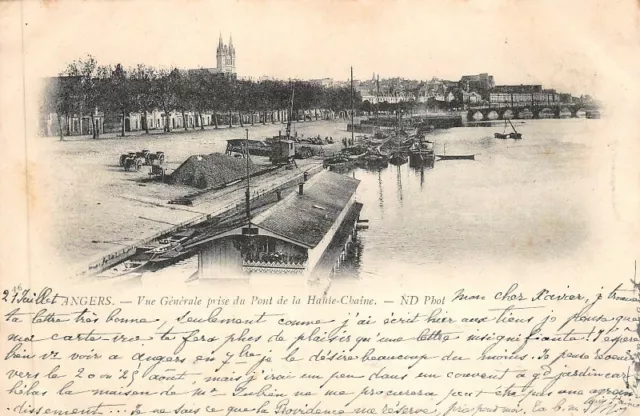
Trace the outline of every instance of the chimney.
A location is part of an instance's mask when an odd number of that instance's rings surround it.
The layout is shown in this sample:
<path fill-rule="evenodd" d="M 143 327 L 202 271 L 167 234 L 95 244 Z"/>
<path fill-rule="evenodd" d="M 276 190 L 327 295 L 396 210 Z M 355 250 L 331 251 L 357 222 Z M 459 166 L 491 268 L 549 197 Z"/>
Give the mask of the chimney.
<path fill-rule="evenodd" d="M 303 195 L 304 191 L 304 183 L 299 183 L 299 195 Z"/>

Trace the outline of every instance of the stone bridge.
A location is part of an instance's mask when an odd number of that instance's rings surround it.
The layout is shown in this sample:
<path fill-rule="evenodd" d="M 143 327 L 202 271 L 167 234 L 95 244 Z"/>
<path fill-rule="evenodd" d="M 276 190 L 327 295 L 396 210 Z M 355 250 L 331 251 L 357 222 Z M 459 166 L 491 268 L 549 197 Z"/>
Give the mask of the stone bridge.
<path fill-rule="evenodd" d="M 528 103 L 520 105 L 484 106 L 470 107 L 466 112 L 467 120 L 493 120 L 534 118 L 532 119 L 545 118 L 549 118 L 578 117 L 582 114 L 588 118 L 599 118 L 599 108 L 596 104 L 578 103 L 558 103 L 539 105 L 533 105 Z"/>

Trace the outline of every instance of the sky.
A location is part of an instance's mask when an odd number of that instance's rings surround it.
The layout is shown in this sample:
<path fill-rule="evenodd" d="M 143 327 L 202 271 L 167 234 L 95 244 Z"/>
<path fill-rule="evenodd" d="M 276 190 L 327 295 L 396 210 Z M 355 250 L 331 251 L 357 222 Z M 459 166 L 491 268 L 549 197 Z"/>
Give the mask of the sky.
<path fill-rule="evenodd" d="M 633 1 L 611 0 L 604 1 L 490 0 L 415 1 L 405 0 L 254 0 L 232 1 L 171 0 L 92 1 L 34 0 L 23 5 L 25 65 L 29 76 L 53 76 L 63 70 L 68 62 L 88 54 L 95 56 L 100 64 L 122 63 L 126 68 L 141 63 L 155 66 L 188 68 L 215 67 L 218 39 L 221 32 L 226 43 L 232 34 L 237 56 L 238 76 L 312 79 L 328 77 L 338 80 L 348 80 L 351 65 L 356 79 L 369 79 L 375 71 L 381 78 L 398 77 L 423 80 L 433 77 L 457 80 L 464 74 L 491 73 L 497 84 L 538 84 L 564 92 L 596 94 L 603 83 L 620 82 L 611 66 L 617 58 L 624 62 L 627 46 L 638 44 L 638 11 Z M 608 60 L 600 59 L 606 52 Z"/>

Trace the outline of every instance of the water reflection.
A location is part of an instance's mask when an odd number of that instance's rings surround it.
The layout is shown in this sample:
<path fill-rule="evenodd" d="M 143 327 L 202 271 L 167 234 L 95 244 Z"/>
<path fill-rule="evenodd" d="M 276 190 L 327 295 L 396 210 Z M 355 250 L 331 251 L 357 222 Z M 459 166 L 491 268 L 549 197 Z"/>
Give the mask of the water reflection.
<path fill-rule="evenodd" d="M 410 185 L 416 185 L 412 178 L 419 178 L 419 187 L 421 192 L 425 183 L 425 172 L 434 169 L 435 165 L 434 157 L 416 165 L 404 164 L 395 166 L 377 167 L 367 165 L 351 168 L 350 172 L 343 170 L 342 173 L 350 174 L 364 182 L 364 189 L 359 194 L 359 200 L 368 200 L 370 195 L 369 186 L 371 179 L 376 178 L 377 186 L 377 210 L 369 212 L 375 216 L 372 222 L 379 224 L 387 223 L 385 219 L 385 202 L 389 203 L 390 196 L 387 191 L 386 182 L 392 181 L 391 176 L 395 167 L 395 190 L 396 195 L 394 207 L 394 211 L 389 211 L 395 218 L 404 206 L 404 195 L 403 174 Z M 362 254 L 365 250 L 366 244 L 370 241 L 367 235 L 369 231 L 367 226 L 357 232 L 348 250 L 347 256 L 334 278 L 341 279 L 360 279 L 363 263 Z M 420 200 L 420 195 L 412 192 L 413 186 L 409 186 L 407 195 L 411 200 L 412 204 Z M 370 220 L 367 216 L 360 216 L 364 219 Z"/>
<path fill-rule="evenodd" d="M 427 274 L 431 271 L 485 262 L 523 261 L 536 262 L 569 255 L 580 249 L 589 235 L 589 197 L 593 179 L 587 163 L 591 156 L 590 141 L 584 137 L 595 120 L 531 120 L 517 127 L 523 134 L 524 140 L 499 140 L 492 138 L 497 127 L 470 127 L 436 131 L 431 136 L 438 144 L 437 154 L 447 145 L 447 154 L 476 154 L 476 160 L 457 160 L 433 161 L 417 166 L 406 163 L 399 166 L 377 167 L 356 167 L 351 170 L 361 182 L 356 198 L 363 204 L 362 218 L 369 220 L 369 229 L 359 231 L 354 244 L 358 249 L 357 264 L 346 262 L 344 270 L 349 277 L 372 278 L 396 275 L 399 265 Z"/>
<path fill-rule="evenodd" d="M 378 185 L 379 193 L 378 191 L 379 196 L 378 198 L 381 216 L 382 219 L 384 216 L 384 210 L 383 183 L 381 174 L 381 170 L 379 170 L 378 173 Z"/>
<path fill-rule="evenodd" d="M 401 206 L 402 204 L 403 197 L 402 194 L 402 178 L 400 166 L 397 166 L 397 183 L 396 181 L 397 187 L 398 200 L 400 204 Z"/>

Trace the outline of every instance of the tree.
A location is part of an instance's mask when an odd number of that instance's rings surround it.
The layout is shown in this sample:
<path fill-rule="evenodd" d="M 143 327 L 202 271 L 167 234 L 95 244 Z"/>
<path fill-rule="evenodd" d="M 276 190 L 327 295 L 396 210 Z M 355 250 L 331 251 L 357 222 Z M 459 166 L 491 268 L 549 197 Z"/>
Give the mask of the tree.
<path fill-rule="evenodd" d="M 205 70 L 201 70 L 189 75 L 189 89 L 192 95 L 191 100 L 190 100 L 192 108 L 198 117 L 201 130 L 204 130 L 204 122 L 202 114 L 208 107 L 209 101 L 208 95 L 209 93 L 208 89 L 210 84 L 209 79 L 211 74 Z"/>
<path fill-rule="evenodd" d="M 193 85 L 188 74 L 179 73 L 181 72 L 177 69 L 173 71 L 176 101 L 176 108 L 179 109 L 182 115 L 183 123 L 183 127 L 185 131 L 188 130 L 188 124 L 186 116 L 186 112 L 192 108 L 193 91 L 192 90 Z"/>
<path fill-rule="evenodd" d="M 219 74 L 213 74 L 209 73 L 206 77 L 205 87 L 207 107 L 213 111 L 213 116 L 215 128 L 219 129 L 218 120 L 218 111 L 224 111 L 225 107 L 225 103 L 229 102 L 230 90 L 230 85 L 229 81 L 226 77 Z"/>
<path fill-rule="evenodd" d="M 268 81 L 258 82 L 255 89 L 257 105 L 260 111 L 261 115 L 260 119 L 261 119 L 262 124 L 266 124 L 267 120 L 267 114 L 272 107 L 272 103 L 273 99 L 272 94 L 275 93 L 274 85 Z"/>
<path fill-rule="evenodd" d="M 270 84 L 272 88 L 270 94 L 272 109 L 284 110 L 288 113 L 289 110 L 292 91 L 292 87 L 290 83 L 288 83 L 277 81 L 272 81 Z M 281 122 L 283 118 L 279 116 Z"/>
<path fill-rule="evenodd" d="M 46 114 L 56 113 L 59 135 L 61 142 L 64 138 L 64 132 L 62 124 L 62 118 L 68 119 L 69 115 L 73 113 L 74 107 L 77 102 L 77 98 L 73 93 L 78 90 L 76 86 L 78 82 L 78 78 L 66 77 L 61 76 L 59 77 L 50 79 L 45 86 L 41 108 L 41 113 Z"/>
<path fill-rule="evenodd" d="M 78 97 L 78 101 L 74 107 L 78 112 L 81 121 L 84 111 L 90 111 L 92 122 L 93 139 L 99 138 L 99 129 L 96 123 L 95 116 L 98 108 L 104 97 L 103 97 L 99 88 L 97 73 L 98 67 L 96 59 L 92 55 L 88 55 L 84 60 L 80 59 L 76 60 L 69 64 L 63 75 L 71 77 L 77 77 L 79 82 L 75 84 L 78 90 L 73 94 Z"/>
<path fill-rule="evenodd" d="M 171 132 L 170 119 L 170 113 L 176 108 L 178 84 L 180 76 L 177 69 L 163 70 L 158 71 L 157 86 L 155 90 L 157 94 L 157 103 L 162 109 L 165 115 L 164 132 Z"/>
<path fill-rule="evenodd" d="M 238 109 L 250 114 L 250 120 L 252 127 L 255 123 L 255 113 L 259 108 L 260 95 L 261 93 L 259 85 L 251 81 L 242 81 L 238 83 L 239 87 L 237 91 L 239 98 L 239 102 Z"/>
<path fill-rule="evenodd" d="M 132 94 L 132 98 L 134 103 L 134 107 L 144 115 L 143 121 L 146 134 L 149 134 L 149 128 L 148 115 L 154 108 L 157 104 L 156 102 L 157 94 L 155 90 L 157 86 L 157 73 L 155 68 L 139 64 L 131 72 L 130 78 Z"/>
<path fill-rule="evenodd" d="M 106 107 L 118 112 L 121 114 L 121 137 L 125 137 L 126 123 L 126 116 L 134 106 L 134 95 L 126 72 L 121 64 L 117 64 L 115 68 L 111 72 L 109 66 L 100 72 L 106 76 L 110 71 L 110 75 L 105 80 L 108 87 L 105 95 L 106 101 Z"/>
<path fill-rule="evenodd" d="M 371 102 L 367 100 L 364 100 L 360 108 L 363 111 L 367 113 L 372 113 L 374 109 L 374 108 Z"/>
<path fill-rule="evenodd" d="M 236 110 L 238 114 L 239 121 L 240 127 L 245 127 L 242 119 L 242 113 L 247 111 L 249 106 L 248 97 L 250 93 L 249 88 L 250 81 L 233 81 L 231 89 L 231 94 L 232 94 L 230 103 L 232 108 Z"/>

